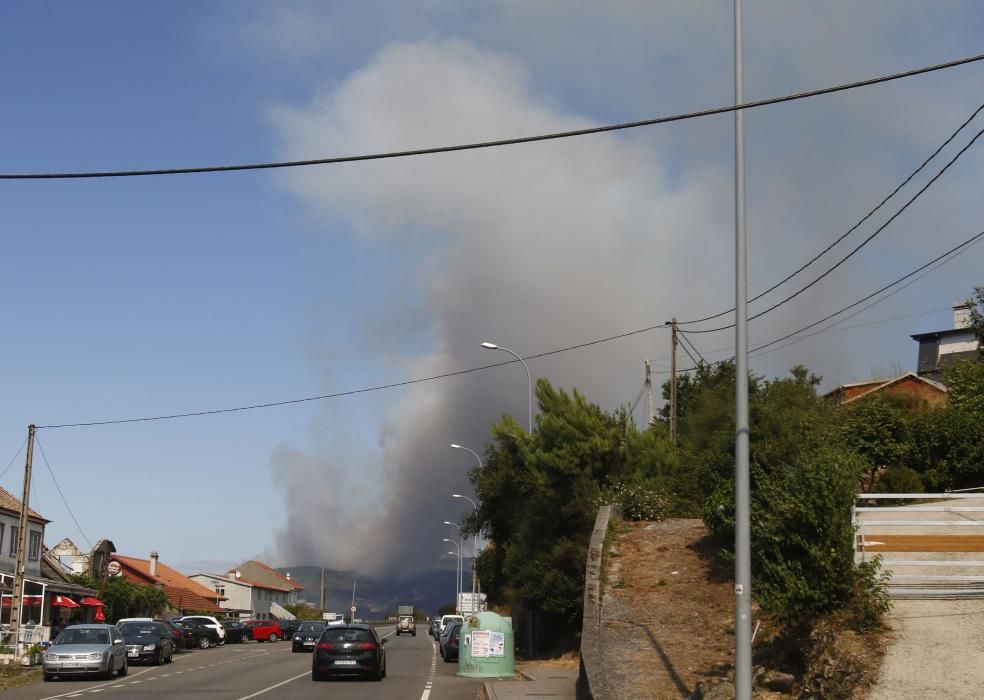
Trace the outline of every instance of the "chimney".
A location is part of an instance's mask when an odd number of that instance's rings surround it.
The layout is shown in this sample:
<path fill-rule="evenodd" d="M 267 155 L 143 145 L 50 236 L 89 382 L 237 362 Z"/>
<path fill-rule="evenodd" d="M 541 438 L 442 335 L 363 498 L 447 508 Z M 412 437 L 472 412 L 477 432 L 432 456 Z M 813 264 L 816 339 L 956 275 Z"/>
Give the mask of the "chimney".
<path fill-rule="evenodd" d="M 158 563 L 159 555 L 157 551 L 152 551 L 150 554 L 150 575 L 156 577 L 157 573 L 157 567 Z"/>
<path fill-rule="evenodd" d="M 966 301 L 953 305 L 954 329 L 966 329 L 971 327 L 971 314 L 973 305 L 970 301 Z"/>
<path fill-rule="evenodd" d="M 286 575 L 287 580 L 289 581 L 291 580 L 291 576 L 290 572 L 287 572 Z"/>

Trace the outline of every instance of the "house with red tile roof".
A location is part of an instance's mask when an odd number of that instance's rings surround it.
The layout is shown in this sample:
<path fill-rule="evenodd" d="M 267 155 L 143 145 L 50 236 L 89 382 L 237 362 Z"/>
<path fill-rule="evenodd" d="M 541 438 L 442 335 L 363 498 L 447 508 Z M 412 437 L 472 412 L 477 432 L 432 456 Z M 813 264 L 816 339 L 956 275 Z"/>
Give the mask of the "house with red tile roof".
<path fill-rule="evenodd" d="M 239 578 L 257 582 L 270 586 L 278 586 L 289 590 L 287 604 L 296 604 L 298 592 L 303 590 L 303 586 L 291 579 L 289 572 L 284 574 L 262 562 L 255 560 L 250 560 L 229 571 L 229 575 L 235 576 L 238 571 Z"/>
<path fill-rule="evenodd" d="M 227 597 L 220 603 L 229 616 L 241 619 L 295 619 L 293 615 L 284 606 L 290 604 L 289 599 L 293 592 L 293 588 L 285 584 L 272 585 L 244 577 L 240 570 L 238 578 L 234 572 L 224 576 L 207 573 L 191 575 L 192 579 Z"/>
<path fill-rule="evenodd" d="M 164 591 L 172 608 L 179 614 L 186 614 L 194 612 L 207 612 L 220 614 L 224 611 L 220 604 L 226 597 L 160 562 L 157 552 L 152 552 L 149 560 L 115 554 L 111 558 L 120 565 L 120 574 L 127 580 L 140 584 L 158 587 Z"/>

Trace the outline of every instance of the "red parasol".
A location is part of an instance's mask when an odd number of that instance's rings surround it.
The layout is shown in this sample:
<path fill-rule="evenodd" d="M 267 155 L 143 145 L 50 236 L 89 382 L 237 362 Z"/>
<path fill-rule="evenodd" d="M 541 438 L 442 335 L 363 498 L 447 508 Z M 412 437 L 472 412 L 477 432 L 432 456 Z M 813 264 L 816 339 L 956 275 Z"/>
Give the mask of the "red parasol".
<path fill-rule="evenodd" d="M 95 621 L 99 622 L 103 622 L 106 618 L 101 606 L 96 608 L 94 617 Z"/>
<path fill-rule="evenodd" d="M 52 597 L 51 604 L 53 606 L 58 606 L 70 608 L 75 608 L 80 607 L 79 604 L 67 597 L 58 595 Z"/>
<path fill-rule="evenodd" d="M 105 605 L 103 602 L 98 599 L 91 597 L 84 597 L 79 601 L 83 606 L 96 607 L 101 607 Z"/>

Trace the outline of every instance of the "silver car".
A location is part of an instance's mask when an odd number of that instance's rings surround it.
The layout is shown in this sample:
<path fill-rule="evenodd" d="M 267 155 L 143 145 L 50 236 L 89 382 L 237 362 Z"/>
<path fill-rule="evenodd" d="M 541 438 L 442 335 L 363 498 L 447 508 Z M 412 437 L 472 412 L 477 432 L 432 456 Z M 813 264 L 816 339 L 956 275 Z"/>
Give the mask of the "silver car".
<path fill-rule="evenodd" d="M 115 671 L 121 677 L 128 673 L 126 649 L 122 635 L 115 626 L 104 624 L 69 625 L 57 637 L 44 655 L 42 667 L 44 681 L 51 681 L 55 676 L 82 675 L 98 675 L 110 679 Z"/>

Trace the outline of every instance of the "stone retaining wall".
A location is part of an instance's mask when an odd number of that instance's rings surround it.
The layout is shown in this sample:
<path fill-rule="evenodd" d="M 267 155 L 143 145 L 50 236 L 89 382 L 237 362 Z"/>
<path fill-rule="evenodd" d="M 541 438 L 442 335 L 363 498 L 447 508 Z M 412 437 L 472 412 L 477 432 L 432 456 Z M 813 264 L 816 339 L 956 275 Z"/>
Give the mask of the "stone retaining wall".
<path fill-rule="evenodd" d="M 593 528 L 587 555 L 579 675 L 577 683 L 577 700 L 604 700 L 614 698 L 609 687 L 603 665 L 601 631 L 603 612 L 603 594 L 601 576 L 602 562 L 605 555 L 604 544 L 610 520 L 619 518 L 620 514 L 616 506 L 606 505 L 600 508 Z"/>

